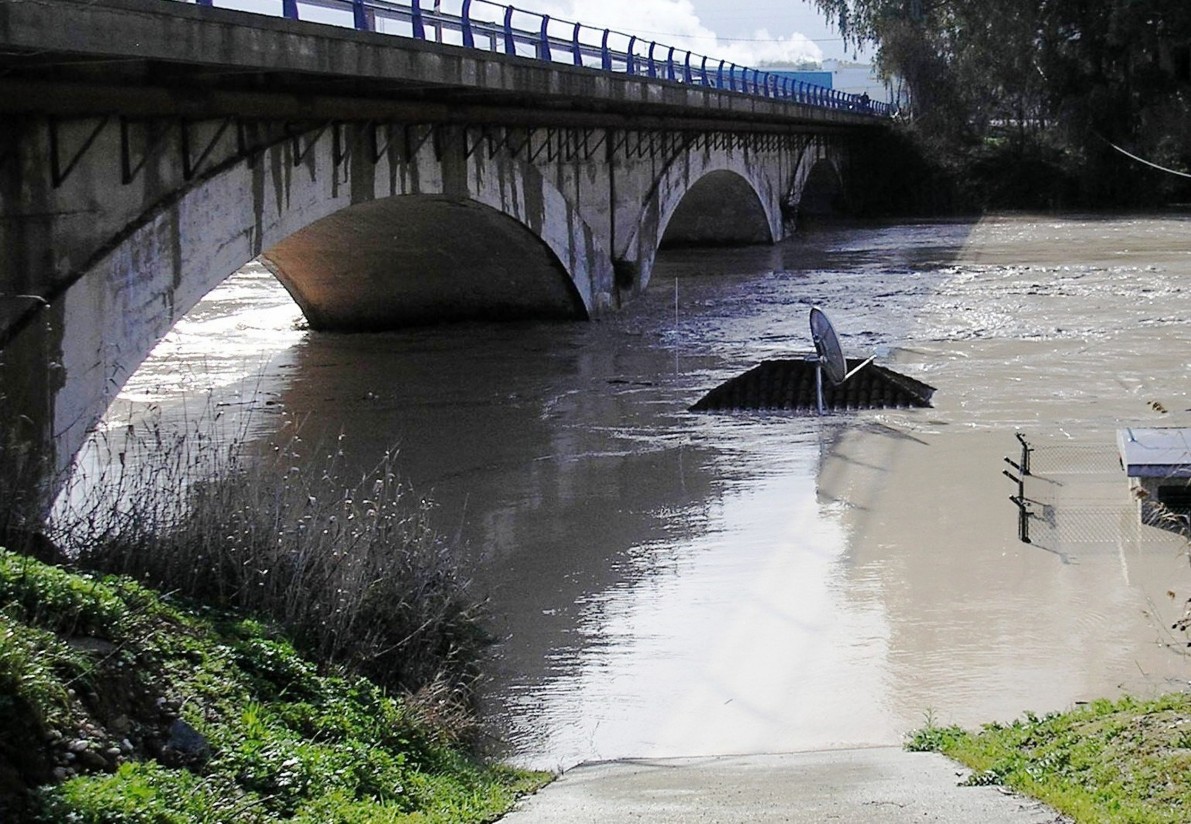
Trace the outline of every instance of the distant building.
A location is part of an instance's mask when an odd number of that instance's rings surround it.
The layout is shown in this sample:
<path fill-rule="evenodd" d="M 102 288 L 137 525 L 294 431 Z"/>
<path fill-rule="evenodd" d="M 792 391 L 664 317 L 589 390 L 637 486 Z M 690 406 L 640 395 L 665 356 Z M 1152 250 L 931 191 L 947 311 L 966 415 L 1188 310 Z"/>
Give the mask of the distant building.
<path fill-rule="evenodd" d="M 826 60 L 821 70 L 809 71 L 792 67 L 768 66 L 762 70 L 773 75 L 836 90 L 846 94 L 857 95 L 867 94 L 871 100 L 893 104 L 899 103 L 899 93 L 886 81 L 875 74 L 874 66 L 867 64 L 855 64 L 832 60 Z"/>
<path fill-rule="evenodd" d="M 824 87 L 830 89 L 834 88 L 833 83 L 833 74 L 829 71 L 808 71 L 779 68 L 767 68 L 763 70 L 775 76 L 790 79 L 813 85 Z"/>

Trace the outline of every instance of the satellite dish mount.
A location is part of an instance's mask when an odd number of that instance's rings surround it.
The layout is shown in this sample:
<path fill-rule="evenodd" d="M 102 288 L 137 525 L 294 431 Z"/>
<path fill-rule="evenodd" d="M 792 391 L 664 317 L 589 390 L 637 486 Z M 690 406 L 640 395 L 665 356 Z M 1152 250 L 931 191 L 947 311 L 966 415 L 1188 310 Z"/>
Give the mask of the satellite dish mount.
<path fill-rule="evenodd" d="M 828 317 L 819 307 L 815 306 L 810 309 L 809 321 L 812 338 L 816 352 L 816 387 L 818 412 L 821 417 L 825 412 L 823 392 L 823 377 L 825 372 L 833 387 L 838 387 L 874 360 L 875 356 L 870 357 L 850 371 L 835 329 Z"/>

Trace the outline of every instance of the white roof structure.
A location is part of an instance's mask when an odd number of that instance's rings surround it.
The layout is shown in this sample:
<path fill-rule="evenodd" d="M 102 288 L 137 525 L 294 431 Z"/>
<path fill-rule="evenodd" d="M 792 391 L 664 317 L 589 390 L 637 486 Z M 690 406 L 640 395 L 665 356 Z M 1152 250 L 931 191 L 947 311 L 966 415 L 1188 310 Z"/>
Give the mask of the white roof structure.
<path fill-rule="evenodd" d="M 1128 477 L 1151 478 L 1168 478 L 1191 479 L 1191 428 L 1125 428 L 1117 431 L 1117 442 L 1122 465 Z"/>

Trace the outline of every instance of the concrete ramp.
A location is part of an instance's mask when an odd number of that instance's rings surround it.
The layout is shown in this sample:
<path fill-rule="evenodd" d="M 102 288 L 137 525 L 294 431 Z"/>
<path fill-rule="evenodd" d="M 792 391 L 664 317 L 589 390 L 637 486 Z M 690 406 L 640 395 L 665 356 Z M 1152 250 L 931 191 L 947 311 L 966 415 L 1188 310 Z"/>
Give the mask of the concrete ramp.
<path fill-rule="evenodd" d="M 813 359 L 799 358 L 767 361 L 713 389 L 691 407 L 690 411 L 780 410 L 800 414 L 813 414 L 817 412 L 816 387 L 816 364 Z M 935 388 L 915 379 L 874 363 L 866 366 L 840 386 L 833 386 L 824 376 L 823 389 L 825 409 L 833 411 L 896 408 L 929 407 Z M 847 369 L 852 370 L 864 362 L 859 359 L 847 359 Z"/>
<path fill-rule="evenodd" d="M 788 754 L 676 759 L 642 759 L 582 765 L 570 771 L 536 795 L 522 800 L 514 811 L 501 820 L 507 824 L 695 824 L 805 824 L 879 822 L 883 824 L 960 824 L 1058 824 L 1067 820 L 1039 802 L 990 786 L 958 786 L 969 771 L 935 753 L 911 753 L 892 747 Z"/>

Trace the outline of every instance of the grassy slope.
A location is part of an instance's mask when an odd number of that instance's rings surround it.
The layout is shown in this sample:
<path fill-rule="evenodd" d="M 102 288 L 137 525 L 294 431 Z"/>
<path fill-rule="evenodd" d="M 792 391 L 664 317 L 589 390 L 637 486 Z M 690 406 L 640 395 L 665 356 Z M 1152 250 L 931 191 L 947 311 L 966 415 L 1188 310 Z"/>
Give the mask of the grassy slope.
<path fill-rule="evenodd" d="M 414 706 L 388 696 L 365 679 L 322 676 L 282 638 L 246 617 L 185 607 L 125 579 L 76 575 L 0 549 L 0 820 L 110 822 L 264 822 L 286 820 L 317 822 L 477 822 L 493 820 L 511 806 L 517 795 L 538 788 L 546 777 L 478 763 Z"/>
<path fill-rule="evenodd" d="M 1009 725 L 990 724 L 978 733 L 930 725 L 914 734 L 908 745 L 910 749 L 940 751 L 975 770 L 970 783 L 1005 784 L 1042 800 L 1084 824 L 1103 822 L 1117 824 L 1174 824 L 1191 821 L 1191 695 L 1171 694 L 1148 702 L 1127 698 L 1115 702 L 1101 701 L 1067 712 L 1038 717 L 1029 715 Z"/>

